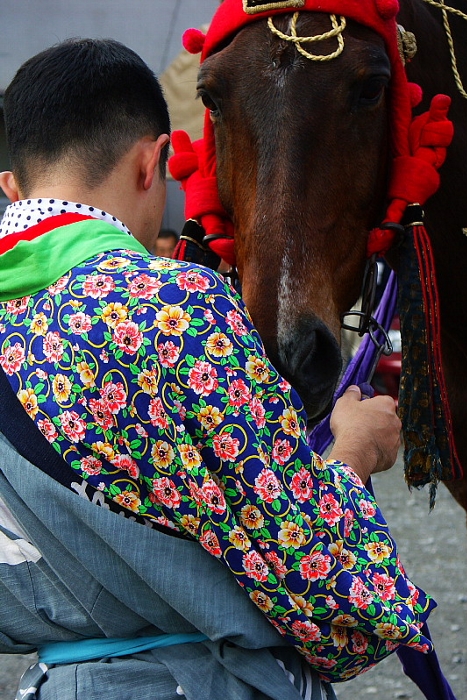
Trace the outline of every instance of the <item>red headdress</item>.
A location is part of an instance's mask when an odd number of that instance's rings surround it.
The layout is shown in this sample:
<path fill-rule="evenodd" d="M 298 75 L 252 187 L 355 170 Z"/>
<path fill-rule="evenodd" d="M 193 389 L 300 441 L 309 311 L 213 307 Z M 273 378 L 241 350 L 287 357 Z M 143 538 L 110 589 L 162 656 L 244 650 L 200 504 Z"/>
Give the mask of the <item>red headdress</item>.
<path fill-rule="evenodd" d="M 186 30 L 183 39 L 184 47 L 192 53 L 201 53 L 201 62 L 224 46 L 239 30 L 252 22 L 272 16 L 297 11 L 312 11 L 344 16 L 377 32 L 384 40 L 392 71 L 390 98 L 393 168 L 388 195 L 390 203 L 386 220 L 399 223 L 407 204 L 415 202 L 422 204 L 437 190 L 439 183 L 437 169 L 441 163 L 444 150 L 452 137 L 452 124 L 445 118 L 450 98 L 438 98 L 433 112 L 415 127 L 411 127 L 412 109 L 421 100 L 421 90 L 417 85 L 408 83 L 400 50 L 400 36 L 396 18 L 399 8 L 398 0 L 224 0 L 215 13 L 206 35 L 195 29 Z M 173 145 L 175 153 L 170 162 L 170 169 L 174 178 L 181 181 L 186 193 L 186 218 L 200 221 L 206 235 L 205 240 L 216 253 L 231 264 L 235 264 L 233 227 L 219 199 L 217 190 L 215 144 L 212 124 L 208 116 L 205 121 L 204 138 L 192 145 L 185 133 L 173 132 Z M 385 253 L 391 244 L 395 233 L 383 227 L 370 233 L 367 253 Z M 435 147 L 435 155 L 428 151 Z"/>
<path fill-rule="evenodd" d="M 391 64 L 392 73 L 391 88 L 392 112 L 392 124 L 395 155 L 408 155 L 407 133 L 411 118 L 411 96 L 399 50 L 396 16 L 399 10 L 398 0 L 279 0 L 275 2 L 258 0 L 224 0 L 215 14 L 203 42 L 199 34 L 193 36 L 193 30 L 187 30 L 183 39 L 185 48 L 192 52 L 201 51 L 201 62 L 214 53 L 242 28 L 255 21 L 279 14 L 290 13 L 296 11 L 308 11 L 339 15 L 371 28 L 383 37 Z"/>

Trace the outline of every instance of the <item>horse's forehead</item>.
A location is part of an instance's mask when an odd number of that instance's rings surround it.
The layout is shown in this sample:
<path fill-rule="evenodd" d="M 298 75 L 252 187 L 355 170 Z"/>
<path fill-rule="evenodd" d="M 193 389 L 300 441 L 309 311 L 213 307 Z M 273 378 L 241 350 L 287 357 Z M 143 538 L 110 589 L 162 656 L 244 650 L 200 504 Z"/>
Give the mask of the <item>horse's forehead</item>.
<path fill-rule="evenodd" d="M 217 10 L 204 39 L 200 42 L 199 34 L 186 44 L 187 48 L 192 45 L 194 51 L 202 51 L 201 61 L 205 60 L 208 56 L 215 52 L 243 27 L 269 17 L 277 18 L 285 14 L 302 14 L 308 12 L 316 12 L 325 13 L 329 16 L 345 17 L 370 27 L 383 37 L 390 51 L 392 60 L 398 60 L 397 29 L 396 16 L 399 9 L 399 0 L 270 0 L 223 0 Z"/>
<path fill-rule="evenodd" d="M 200 81 L 218 76 L 228 83 L 230 78 L 234 79 L 240 73 L 243 81 L 248 82 L 248 78 L 262 68 L 261 59 L 268 61 L 273 59 L 277 52 L 283 52 L 287 49 L 292 53 L 296 51 L 294 42 L 287 42 L 280 34 L 289 34 L 293 15 L 285 15 L 274 17 L 274 27 L 278 32 L 272 31 L 267 19 L 259 20 L 240 29 L 221 49 L 210 56 L 201 64 L 199 75 Z M 329 54 L 334 50 L 336 41 L 334 37 L 326 38 L 318 42 L 309 42 L 305 40 L 322 36 L 331 29 L 330 16 L 320 12 L 301 12 L 295 28 L 297 32 L 304 40 L 302 45 L 330 60 L 311 62 L 305 59 L 301 60 L 301 64 L 305 69 L 310 68 L 311 64 L 335 68 L 338 73 L 343 64 L 350 64 L 353 60 L 358 62 L 385 61 L 389 69 L 389 61 L 385 52 L 384 41 L 374 30 L 350 20 L 343 31 L 344 48 L 338 60 L 329 58 Z"/>

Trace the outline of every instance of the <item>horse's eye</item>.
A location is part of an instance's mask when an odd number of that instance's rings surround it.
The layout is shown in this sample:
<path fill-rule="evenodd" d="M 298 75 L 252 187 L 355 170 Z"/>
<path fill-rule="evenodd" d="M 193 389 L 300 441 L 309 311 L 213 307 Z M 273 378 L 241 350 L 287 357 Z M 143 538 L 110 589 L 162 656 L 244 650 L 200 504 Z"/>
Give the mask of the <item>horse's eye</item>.
<path fill-rule="evenodd" d="M 205 107 L 210 111 L 212 116 L 218 116 L 219 112 L 219 109 L 217 105 L 207 92 L 200 90 L 198 92 L 198 97 L 200 97 Z"/>
<path fill-rule="evenodd" d="M 373 78 L 367 81 L 361 88 L 359 96 L 359 100 L 361 104 L 370 106 L 375 105 L 378 103 L 383 95 L 388 82 L 386 78 L 380 77 L 378 78 Z"/>

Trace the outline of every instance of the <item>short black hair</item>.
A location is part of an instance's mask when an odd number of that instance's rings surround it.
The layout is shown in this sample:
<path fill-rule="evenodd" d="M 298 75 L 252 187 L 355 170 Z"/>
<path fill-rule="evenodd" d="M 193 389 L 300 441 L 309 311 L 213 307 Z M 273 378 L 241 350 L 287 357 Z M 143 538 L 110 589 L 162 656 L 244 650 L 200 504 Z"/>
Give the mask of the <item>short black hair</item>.
<path fill-rule="evenodd" d="M 170 122 L 167 105 L 158 79 L 146 64 L 133 50 L 112 39 L 95 39 L 77 38 L 67 40 L 45 50 L 26 61 L 19 69 L 5 92 L 3 105 L 8 149 L 11 166 L 19 186 L 26 193 L 37 173 L 45 166 L 53 164 L 65 156 L 75 159 L 78 172 L 92 188 L 102 183 L 121 158 L 139 138 L 150 135 L 155 138 L 164 133 L 170 134 Z M 161 176 L 165 177 L 168 145 L 161 156 Z"/>
<path fill-rule="evenodd" d="M 174 230 L 169 228 L 163 228 L 159 231 L 158 238 L 165 239 L 172 238 L 176 241 L 178 242 L 179 238 L 179 237 L 178 233 Z"/>

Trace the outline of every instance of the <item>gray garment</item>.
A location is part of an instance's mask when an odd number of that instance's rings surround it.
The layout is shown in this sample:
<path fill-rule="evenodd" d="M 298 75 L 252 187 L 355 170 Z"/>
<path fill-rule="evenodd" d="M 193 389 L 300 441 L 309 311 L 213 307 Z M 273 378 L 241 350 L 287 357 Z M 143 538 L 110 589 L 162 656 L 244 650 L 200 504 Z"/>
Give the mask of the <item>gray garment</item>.
<path fill-rule="evenodd" d="M 22 458 L 0 434 L 0 497 L 8 508 L 0 508 L 0 653 L 29 653 L 41 643 L 95 637 L 134 636 L 202 631 L 210 641 L 156 649 L 129 657 L 50 667 L 36 694 L 38 700 L 97 700 L 110 696 L 115 700 L 178 700 L 184 696 L 190 700 L 309 700 L 336 699 L 331 686 L 323 684 L 241 590 L 227 569 L 195 542 L 176 538 L 138 524 L 96 505 L 66 489 Z"/>

